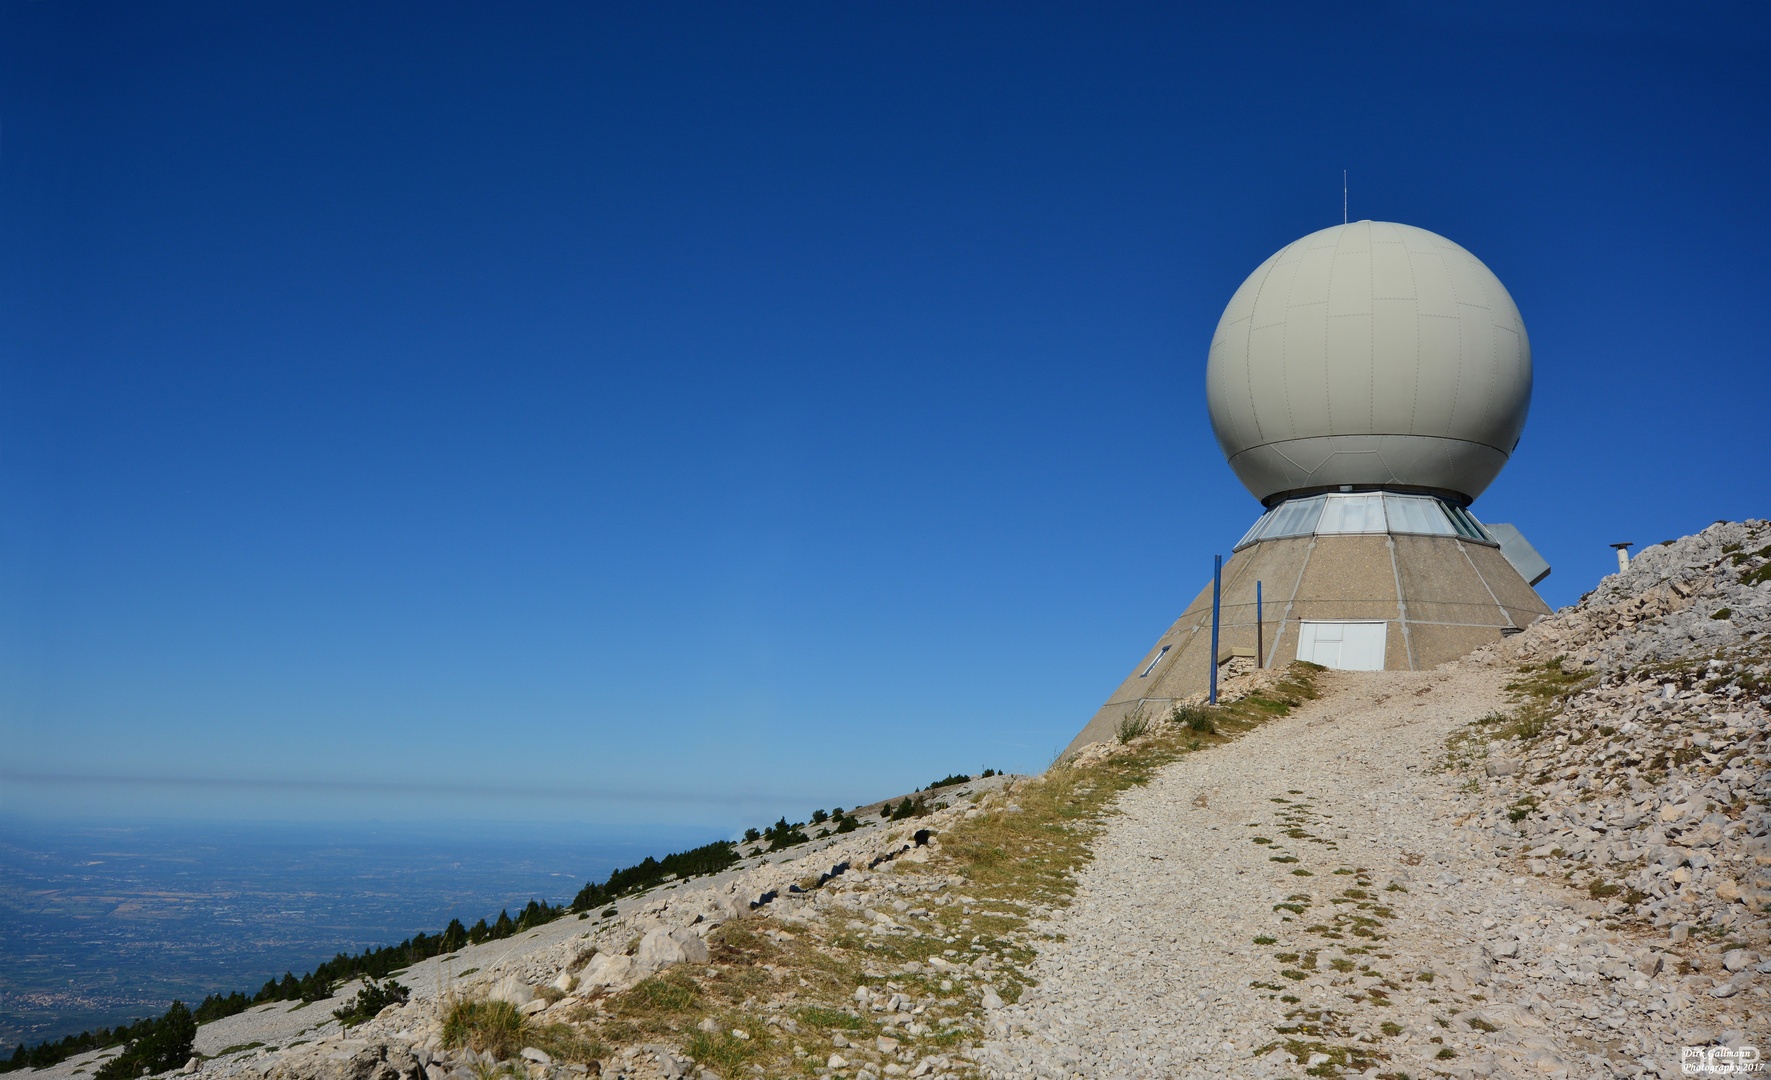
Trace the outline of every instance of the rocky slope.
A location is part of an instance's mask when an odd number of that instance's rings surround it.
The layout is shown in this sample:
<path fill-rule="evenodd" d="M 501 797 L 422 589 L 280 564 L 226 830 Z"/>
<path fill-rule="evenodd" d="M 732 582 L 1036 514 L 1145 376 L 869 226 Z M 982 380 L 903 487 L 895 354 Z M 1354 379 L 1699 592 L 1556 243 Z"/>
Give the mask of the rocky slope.
<path fill-rule="evenodd" d="M 1580 603 L 1467 660 L 1467 664 L 1537 665 L 1538 681 L 1554 700 L 1526 705 L 1538 714 L 1471 742 L 1483 755 L 1490 806 L 1478 820 L 1499 846 L 1530 861 L 1533 869 L 1584 885 L 1612 919 L 1717 932 L 1750 925 L 1771 908 L 1771 781 L 1766 777 L 1767 717 L 1771 696 L 1771 526 L 1721 522 L 1699 534 L 1649 549 L 1624 572 L 1607 578 Z"/>

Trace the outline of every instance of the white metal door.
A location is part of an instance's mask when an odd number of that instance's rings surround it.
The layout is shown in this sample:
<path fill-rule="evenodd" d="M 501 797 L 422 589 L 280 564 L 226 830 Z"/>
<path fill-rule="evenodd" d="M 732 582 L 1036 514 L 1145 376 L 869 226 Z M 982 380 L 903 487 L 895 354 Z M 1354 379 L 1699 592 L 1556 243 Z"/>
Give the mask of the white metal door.
<path fill-rule="evenodd" d="M 1300 624 L 1300 630 L 1297 658 L 1339 670 L 1383 670 L 1387 640 L 1387 622 L 1319 622 L 1305 621 Z"/>

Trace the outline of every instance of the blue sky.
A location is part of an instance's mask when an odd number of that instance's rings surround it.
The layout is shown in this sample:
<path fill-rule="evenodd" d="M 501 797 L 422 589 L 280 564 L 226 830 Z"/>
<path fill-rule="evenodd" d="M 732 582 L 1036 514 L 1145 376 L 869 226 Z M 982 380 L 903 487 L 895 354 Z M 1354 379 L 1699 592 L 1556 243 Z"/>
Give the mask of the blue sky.
<path fill-rule="evenodd" d="M 960 5 L 127 5 L 0 3 L 0 811 L 48 816 L 427 817 L 742 825 L 902 791 L 954 770 L 1039 768 L 1080 727 L 1259 511 L 1217 454 L 1201 396 L 1207 344 L 1224 302 L 1262 258 L 1338 217 L 1346 168 L 1352 215 L 1419 224 L 1470 248 L 1509 286 L 1533 338 L 1537 392 L 1518 456 L 1474 509 L 1520 526 L 1556 568 L 1540 591 L 1565 605 L 1613 566 L 1610 540 L 1649 543 L 1769 510 L 1765 397 L 1771 20 L 1749 5 L 1554 7 Z"/>

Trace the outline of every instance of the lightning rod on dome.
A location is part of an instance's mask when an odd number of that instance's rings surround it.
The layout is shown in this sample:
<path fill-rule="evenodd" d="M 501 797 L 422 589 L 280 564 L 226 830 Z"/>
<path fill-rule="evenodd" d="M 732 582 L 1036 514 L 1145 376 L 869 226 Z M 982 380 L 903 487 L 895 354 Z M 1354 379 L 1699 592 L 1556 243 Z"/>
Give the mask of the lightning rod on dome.
<path fill-rule="evenodd" d="M 1343 169 L 1343 225 L 1348 224 L 1348 199 L 1347 194 L 1348 190 L 1347 181 L 1347 171 Z"/>

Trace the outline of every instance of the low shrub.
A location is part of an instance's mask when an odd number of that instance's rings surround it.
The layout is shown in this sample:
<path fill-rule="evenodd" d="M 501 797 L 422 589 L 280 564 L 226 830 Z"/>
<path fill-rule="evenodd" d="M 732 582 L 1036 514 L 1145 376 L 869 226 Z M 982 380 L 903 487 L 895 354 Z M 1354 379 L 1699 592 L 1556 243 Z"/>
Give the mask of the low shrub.
<path fill-rule="evenodd" d="M 1218 734 L 1218 728 L 1209 706 L 1189 704 L 1178 704 L 1172 710 L 1169 718 L 1171 722 L 1183 726 L 1193 732 L 1201 734 Z"/>
<path fill-rule="evenodd" d="M 772 852 L 808 842 L 810 838 L 804 831 L 804 823 L 789 824 L 783 816 L 776 824 L 763 831 L 763 837 L 769 841 L 768 851 Z"/>
<path fill-rule="evenodd" d="M 1134 739 L 1146 733 L 1149 727 L 1149 719 L 1141 704 L 1120 720 L 1117 732 L 1118 741 L 1122 744 L 1128 744 Z"/>
<path fill-rule="evenodd" d="M 907 797 L 895 808 L 890 808 L 889 819 L 895 821 L 924 816 L 928 811 L 924 799 L 919 797 L 914 803 Z"/>
<path fill-rule="evenodd" d="M 371 977 L 365 977 L 363 985 L 353 1000 L 344 1007 L 333 1011 L 333 1016 L 341 1021 L 347 1027 L 373 1018 L 389 1005 L 405 1003 L 409 999 L 410 989 L 389 978 L 378 983 Z"/>

